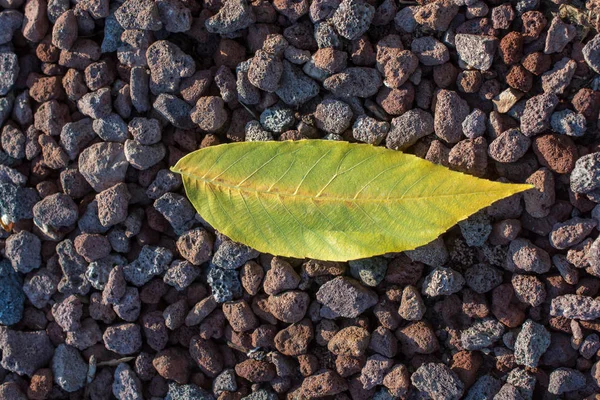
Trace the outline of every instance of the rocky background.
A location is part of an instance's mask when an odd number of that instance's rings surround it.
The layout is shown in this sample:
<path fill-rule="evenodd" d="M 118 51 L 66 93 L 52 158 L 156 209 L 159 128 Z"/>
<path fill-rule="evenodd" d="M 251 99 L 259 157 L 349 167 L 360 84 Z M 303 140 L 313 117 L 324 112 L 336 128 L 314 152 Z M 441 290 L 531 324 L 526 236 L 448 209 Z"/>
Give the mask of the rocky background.
<path fill-rule="evenodd" d="M 600 238 L 600 145 L 598 119 L 600 104 L 600 2 L 596 0 L 419 0 L 415 3 L 393 0 L 133 0 L 0 0 L 0 251 L 0 399 L 184 400 L 364 399 L 598 399 L 600 380 Z M 535 189 L 502 201 L 466 220 L 431 244 L 417 250 L 343 263 L 275 258 L 231 241 L 206 224 L 184 196 L 181 179 L 168 168 L 189 151 L 226 142 L 313 139 L 359 141 L 409 152 L 459 171 L 503 182 L 530 182 Z"/>

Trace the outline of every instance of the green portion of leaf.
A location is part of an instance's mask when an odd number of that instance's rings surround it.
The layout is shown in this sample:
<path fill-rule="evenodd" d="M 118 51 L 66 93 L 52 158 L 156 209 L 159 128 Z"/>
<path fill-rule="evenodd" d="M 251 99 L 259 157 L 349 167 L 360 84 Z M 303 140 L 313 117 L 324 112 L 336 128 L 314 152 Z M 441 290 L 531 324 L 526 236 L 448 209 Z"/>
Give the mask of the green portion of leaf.
<path fill-rule="evenodd" d="M 172 170 L 181 174 L 188 197 L 200 215 L 216 229 L 234 240 L 245 244 L 259 251 L 276 255 L 337 261 L 345 261 L 391 252 L 410 250 L 432 241 L 459 221 L 500 199 L 530 188 L 530 185 L 505 184 L 481 179 L 450 170 L 414 156 L 370 145 L 334 141 L 308 140 L 277 142 L 245 142 L 209 147 L 189 154 L 180 160 Z"/>

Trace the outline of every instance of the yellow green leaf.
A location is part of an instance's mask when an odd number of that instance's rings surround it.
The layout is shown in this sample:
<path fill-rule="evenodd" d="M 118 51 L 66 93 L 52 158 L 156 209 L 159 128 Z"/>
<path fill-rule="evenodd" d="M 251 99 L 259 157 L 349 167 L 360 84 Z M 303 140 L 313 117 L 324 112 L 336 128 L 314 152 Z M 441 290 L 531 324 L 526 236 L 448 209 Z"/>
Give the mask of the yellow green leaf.
<path fill-rule="evenodd" d="M 217 230 L 234 240 L 245 244 L 259 251 L 275 255 L 336 261 L 345 261 L 391 252 L 410 250 L 430 242 L 461 220 L 500 199 L 528 189 L 531 185 L 498 183 L 455 172 L 412 155 L 369 145 L 335 141 L 308 140 L 298 141 L 243 142 L 210 147 L 188 154 L 172 168 L 182 176 L 187 196 L 201 216 Z"/>

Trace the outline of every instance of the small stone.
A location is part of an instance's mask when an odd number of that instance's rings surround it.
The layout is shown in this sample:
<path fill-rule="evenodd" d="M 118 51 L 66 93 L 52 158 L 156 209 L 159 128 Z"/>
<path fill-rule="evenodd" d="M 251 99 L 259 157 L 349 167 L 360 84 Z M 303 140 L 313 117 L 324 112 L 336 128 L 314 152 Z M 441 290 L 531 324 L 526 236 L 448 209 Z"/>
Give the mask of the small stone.
<path fill-rule="evenodd" d="M 319 91 L 319 87 L 317 83 L 306 75 L 297 67 L 285 60 L 283 62 L 283 70 L 279 86 L 276 93 L 283 102 L 288 105 L 294 107 L 301 105 L 317 95 Z M 240 89 L 239 86 L 239 74 L 238 77 L 238 93 Z"/>
<path fill-rule="evenodd" d="M 463 395 L 464 389 L 464 384 L 452 370 L 445 365 L 440 363 L 427 363 L 420 366 L 411 376 L 411 381 L 416 388 L 421 391 L 426 393 L 430 396 L 436 398 L 450 400 L 458 400 Z"/>
<path fill-rule="evenodd" d="M 27 231 L 23 231 L 9 236 L 5 243 L 5 255 L 10 261 L 15 271 L 23 273 L 28 273 L 41 266 L 41 241 L 37 236 Z"/>
<path fill-rule="evenodd" d="M 425 279 L 423 282 L 422 292 L 428 296 L 433 297 L 443 295 L 450 295 L 461 290 L 465 283 L 465 280 L 461 274 L 450 268 L 438 267 L 431 272 Z"/>
<path fill-rule="evenodd" d="M 560 53 L 570 41 L 574 39 L 577 33 L 575 26 L 569 24 L 565 24 L 559 16 L 555 16 L 552 21 L 547 33 L 544 51 L 545 54 Z"/>
<path fill-rule="evenodd" d="M 106 348 L 109 350 L 121 355 L 128 355 L 133 354 L 139 351 L 142 345 L 141 329 L 139 325 L 128 323 L 113 325 L 108 327 L 103 334 L 103 340 Z"/>
<path fill-rule="evenodd" d="M 224 125 L 227 120 L 228 116 L 226 109 L 225 109 L 223 100 L 219 97 L 213 96 L 205 96 L 207 97 L 202 97 L 197 101 L 196 106 L 192 109 L 191 114 L 192 121 L 197 124 L 199 128 L 207 132 L 216 132 Z"/>
<path fill-rule="evenodd" d="M 215 310 L 218 304 L 213 296 L 208 296 L 200 301 L 190 310 L 185 319 L 185 324 L 188 326 L 192 326 L 200 324 L 207 316 Z"/>
<path fill-rule="evenodd" d="M 174 193 L 169 192 L 154 201 L 154 207 L 170 224 L 176 233 L 180 234 L 191 228 L 194 222 L 194 218 L 196 214 L 195 210 L 188 200 L 184 196 Z"/>
<path fill-rule="evenodd" d="M 380 121 L 365 115 L 357 117 L 352 128 L 352 134 L 355 139 L 361 142 L 374 145 L 379 145 L 386 137 L 390 128 L 390 124 L 384 121 Z"/>
<path fill-rule="evenodd" d="M 348 386 L 347 382 L 334 371 L 326 370 L 308 377 L 302 382 L 301 391 L 303 395 L 309 398 L 315 398 L 329 396 L 334 396 L 347 390 Z"/>
<path fill-rule="evenodd" d="M 509 163 L 515 162 L 524 156 L 531 144 L 531 139 L 521 133 L 519 129 L 510 129 L 503 132 L 489 144 L 488 155 L 498 162 Z"/>
<path fill-rule="evenodd" d="M 476 69 L 483 70 L 487 70 L 491 67 L 496 50 L 498 42 L 496 38 L 491 36 L 464 34 L 456 34 L 455 38 L 456 48 L 459 56 L 462 61 Z"/>
<path fill-rule="evenodd" d="M 235 392 L 238 387 L 236 382 L 235 373 L 234 369 L 226 369 L 217 376 L 213 382 L 213 392 L 218 395 L 224 392 Z"/>
<path fill-rule="evenodd" d="M 384 279 L 387 269 L 387 260 L 382 257 L 373 257 L 369 258 L 349 261 L 350 272 L 353 277 L 360 280 L 364 285 L 375 287 Z"/>
<path fill-rule="evenodd" d="M 347 318 L 353 318 L 359 315 L 367 309 L 375 305 L 378 299 L 377 295 L 364 287 L 359 283 L 353 279 L 342 277 L 338 277 L 321 286 L 316 294 L 317 301 L 324 305 L 321 309 L 321 316 L 335 318 L 339 316 Z"/>
<path fill-rule="evenodd" d="M 301 280 L 300 276 L 296 273 L 290 264 L 278 258 L 274 258 L 271 262 L 271 268 L 266 272 L 263 284 L 264 292 L 270 295 L 274 295 L 286 290 L 292 289 L 296 289 Z"/>
<path fill-rule="evenodd" d="M 329 133 L 341 134 L 349 128 L 353 115 L 352 111 L 349 105 L 341 101 L 332 99 L 327 99 L 320 103 L 317 107 L 314 115 L 316 127 Z"/>
<path fill-rule="evenodd" d="M 225 269 L 238 269 L 248 261 L 257 257 L 260 254 L 255 250 L 245 245 L 229 240 L 224 240 L 215 253 L 212 261 L 217 267 Z"/>
<path fill-rule="evenodd" d="M 467 329 L 461 332 L 461 343 L 464 349 L 469 350 L 482 350 L 491 346 L 501 338 L 504 333 L 504 325 L 493 318 L 487 318 L 476 322 Z"/>
<path fill-rule="evenodd" d="M 39 369 L 46 366 L 51 362 L 55 350 L 53 345 L 45 331 L 34 331 L 30 332 L 20 331 L 16 331 L 9 329 L 4 329 L 0 335 L 0 346 L 3 352 L 3 356 L 1 362 L 2 367 L 7 370 L 22 375 L 32 376 Z M 26 352 L 22 349 L 35 349 L 35 352 Z"/>
<path fill-rule="evenodd" d="M 3 96 L 9 93 L 16 81 L 19 73 L 19 65 L 17 55 L 5 49 L 0 49 L 0 96 Z"/>
<path fill-rule="evenodd" d="M 52 370 L 55 383 L 67 392 L 74 392 L 84 387 L 86 383 L 88 364 L 84 361 L 79 352 L 76 348 L 62 344 L 56 348 L 52 361 Z"/>
<path fill-rule="evenodd" d="M 83 304 L 75 295 L 71 295 L 59 303 L 55 303 L 52 307 L 52 315 L 59 326 L 66 332 L 76 330 L 80 328 L 80 320 L 83 314 Z"/>
<path fill-rule="evenodd" d="M 106 88 L 102 88 L 92 92 L 88 93 L 84 95 L 77 101 L 77 105 L 82 114 L 94 119 L 105 118 L 111 115 L 112 107 L 112 102 L 110 89 Z"/>
<path fill-rule="evenodd" d="M 268 301 L 268 308 L 270 313 L 277 319 L 286 323 L 295 323 L 303 319 L 309 307 L 310 299 L 307 293 L 293 290 L 276 295 L 269 296 Z"/>
<path fill-rule="evenodd" d="M 151 30 L 156 31 L 162 29 L 158 8 L 155 2 L 147 0 L 127 0 L 115 12 L 115 17 L 123 29 L 132 29 Z"/>
<path fill-rule="evenodd" d="M 540 306 L 546 300 L 546 290 L 544 285 L 536 276 L 526 275 L 514 274 L 511 279 L 515 294 L 518 300 L 534 307 Z"/>
<path fill-rule="evenodd" d="M 250 262 L 245 263 L 240 272 L 241 283 L 247 293 L 253 296 L 257 294 L 261 287 L 262 282 L 265 274 L 263 268 L 258 264 L 252 261 L 248 261 Z"/>
<path fill-rule="evenodd" d="M 278 57 L 263 50 L 258 50 L 253 58 L 250 59 L 247 74 L 250 83 L 261 90 L 271 93 L 275 92 L 279 88 L 283 70 L 283 63 Z"/>
<path fill-rule="evenodd" d="M 109 142 L 104 142 L 91 145 L 81 152 L 79 159 L 79 171 L 85 178 L 93 189 L 100 192 L 113 186 L 118 183 L 124 181 L 128 163 L 124 153 L 122 144 Z"/>
<path fill-rule="evenodd" d="M 176 93 L 179 89 L 181 79 L 192 76 L 195 71 L 195 63 L 192 57 L 183 52 L 177 45 L 165 40 L 158 40 L 148 47 L 146 52 L 146 56 L 151 77 L 150 82 L 150 89 L 153 94 L 157 95 L 163 93 Z"/>
<path fill-rule="evenodd" d="M 541 168 L 532 174 L 527 178 L 526 182 L 535 186 L 531 189 L 523 194 L 523 198 L 525 203 L 525 209 L 533 218 L 542 218 L 548 215 L 555 202 L 555 184 L 554 177 L 548 168 Z"/>
<path fill-rule="evenodd" d="M 578 150 L 573 140 L 568 137 L 554 134 L 544 134 L 546 135 L 537 136 L 533 142 L 532 148 L 540 164 L 554 172 L 560 174 L 568 174 L 574 169 L 578 156 Z"/>
<path fill-rule="evenodd" d="M 494 289 L 494 288 L 502 283 L 503 276 L 501 271 L 494 267 L 487 264 L 480 263 L 474 265 L 465 271 L 464 276 L 467 286 L 478 293 L 486 293 Z"/>
<path fill-rule="evenodd" d="M 167 268 L 172 259 L 172 253 L 167 249 L 160 247 L 144 246 L 139 254 L 137 259 L 123 268 L 124 275 L 127 281 L 138 287 L 143 285 L 152 279 L 153 276 L 159 275 L 166 271 Z"/>
<path fill-rule="evenodd" d="M 557 395 L 561 395 L 567 392 L 575 391 L 583 388 L 586 384 L 586 378 L 584 374 L 574 369 L 566 368 L 559 368 L 554 370 L 550 373 L 548 391 L 553 394 Z"/>
<path fill-rule="evenodd" d="M 477 213 L 464 220 L 459 222 L 458 224 L 466 244 L 471 247 L 481 247 L 486 241 L 490 234 L 492 229 L 489 218 L 483 213 Z"/>
<path fill-rule="evenodd" d="M 550 257 L 547 252 L 531 243 L 528 239 L 519 238 L 512 241 L 510 244 L 507 256 L 507 261 L 508 269 L 512 271 L 515 267 L 526 272 L 533 272 L 539 274 L 547 273 L 551 267 L 551 262 Z"/>
<path fill-rule="evenodd" d="M 246 28 L 250 25 L 254 23 L 256 19 L 251 7 L 247 4 L 245 0 L 226 0 L 218 13 L 206 20 L 205 25 L 208 32 L 215 33 L 226 36 Z"/>
<path fill-rule="evenodd" d="M 576 137 L 580 137 L 584 135 L 586 131 L 586 118 L 583 114 L 576 113 L 568 109 L 556 112 L 554 112 L 551 117 L 551 127 L 553 131 L 561 134 Z"/>
<path fill-rule="evenodd" d="M 143 398 L 142 393 L 142 385 L 138 377 L 128 364 L 124 363 L 119 363 L 114 374 L 114 380 L 112 383 L 112 393 L 117 398 L 126 398 L 134 400 L 141 399 Z"/>
<path fill-rule="evenodd" d="M 482 111 L 478 109 L 474 109 L 465 119 L 462 124 L 463 133 L 466 137 L 470 139 L 474 139 L 483 135 L 486 131 L 486 114 Z"/>
<path fill-rule="evenodd" d="M 596 73 L 600 73 L 600 34 L 597 34 L 583 47 L 582 52 L 585 60 L 589 67 L 593 69 Z"/>
<path fill-rule="evenodd" d="M 392 120 L 390 129 L 386 139 L 386 147 L 395 150 L 404 150 L 412 146 L 420 139 L 434 132 L 434 119 L 430 113 L 417 108 L 406 112 L 402 115 Z"/>
<path fill-rule="evenodd" d="M 161 140 L 161 128 L 158 120 L 154 119 L 150 119 L 138 117 L 131 120 L 128 125 L 128 129 L 129 131 L 137 142 L 143 145 L 150 145 L 155 144 Z"/>
<path fill-rule="evenodd" d="M 442 139 L 449 143 L 455 143 L 459 142 L 463 133 L 462 128 L 462 124 L 465 119 L 470 113 L 469 107 L 466 101 L 461 98 L 455 91 L 440 90 L 437 96 L 437 100 L 434 117 L 434 125 L 436 134 Z"/>
<path fill-rule="evenodd" d="M 401 302 L 400 306 L 398 310 L 398 314 L 404 319 L 410 321 L 418 321 L 422 319 L 425 313 L 426 309 L 425 303 L 423 301 L 417 288 L 411 285 L 404 287 L 402 294 Z"/>
<path fill-rule="evenodd" d="M 133 322 L 137 320 L 140 314 L 141 308 L 141 302 L 138 289 L 134 287 L 126 287 L 123 295 L 118 300 L 114 302 L 113 309 L 118 317 L 125 321 L 129 322 Z"/>
<path fill-rule="evenodd" d="M 258 326 L 258 321 L 249 305 L 243 300 L 223 303 L 223 312 L 233 330 L 237 332 L 243 332 L 254 329 Z"/>
<path fill-rule="evenodd" d="M 338 33 L 345 38 L 349 40 L 356 40 L 367 31 L 375 14 L 375 8 L 369 4 L 359 0 L 343 0 L 336 9 L 332 17 L 332 21 Z"/>
<path fill-rule="evenodd" d="M 370 333 L 365 329 L 360 327 L 352 326 L 338 331 L 329 341 L 327 347 L 329 351 L 338 356 L 343 355 L 355 357 L 360 357 L 364 354 L 369 344 L 370 338 Z"/>
<path fill-rule="evenodd" d="M 282 133 L 290 129 L 293 125 L 295 121 L 294 113 L 291 109 L 282 107 L 276 105 L 276 106 L 268 108 L 260 114 L 260 122 L 263 127 L 268 130 L 272 132 L 278 133 Z"/>
<path fill-rule="evenodd" d="M 289 356 L 296 356 L 302 354 L 306 354 L 308 350 L 308 347 L 314 336 L 312 323 L 308 319 L 304 319 L 299 322 L 291 325 L 277 333 L 274 339 L 275 346 L 280 353 Z"/>
<path fill-rule="evenodd" d="M 448 48 L 442 43 L 430 36 L 422 36 L 424 37 L 412 39 L 411 49 L 414 54 L 416 54 L 422 64 L 426 66 L 432 66 L 441 65 L 448 62 L 450 57 Z"/>
<path fill-rule="evenodd" d="M 571 319 L 575 319 L 587 321 L 600 317 L 600 303 L 592 297 L 572 294 L 567 294 L 553 298 L 551 302 L 550 315 L 555 316 L 560 316 Z"/>
<path fill-rule="evenodd" d="M 458 12 L 459 8 L 457 4 L 450 0 L 443 0 L 436 2 L 426 4 L 416 9 L 414 16 L 417 23 L 429 29 L 443 32 L 447 30 L 451 22 Z"/>
<path fill-rule="evenodd" d="M 588 236 L 597 225 L 597 222 L 591 219 L 585 219 L 577 217 L 554 225 L 550 234 L 550 244 L 557 249 L 566 249 L 578 244 Z"/>
<path fill-rule="evenodd" d="M 185 232 L 177 239 L 177 248 L 180 254 L 188 261 L 194 265 L 200 265 L 210 260 L 213 246 L 213 240 L 209 233 L 200 228 L 196 228 Z"/>
<path fill-rule="evenodd" d="M 143 145 L 136 141 L 127 139 L 125 143 L 124 148 L 124 154 L 127 161 L 135 168 L 139 170 L 145 170 L 150 168 L 162 160 L 166 154 L 166 150 L 163 144 L 159 143 L 152 145 Z"/>
<path fill-rule="evenodd" d="M 189 104 L 174 95 L 161 93 L 156 99 L 152 106 L 155 111 L 175 127 L 181 129 L 194 129 L 195 125 L 192 121 L 190 116 L 192 108 Z"/>
<path fill-rule="evenodd" d="M 103 119 L 97 119 L 93 121 L 93 130 L 102 140 L 109 142 L 117 142 L 124 143 L 127 138 L 127 125 L 118 114 L 111 114 Z"/>
<path fill-rule="evenodd" d="M 323 86 L 337 96 L 344 97 L 359 97 L 363 98 L 373 96 L 382 85 L 381 77 L 376 69 L 372 68 L 358 67 L 350 67 L 340 73 L 332 75 L 323 82 Z"/>
<path fill-rule="evenodd" d="M 521 132 L 526 136 L 531 137 L 536 135 L 542 133 L 550 127 L 550 118 L 559 101 L 558 97 L 552 93 L 545 93 L 533 97 L 527 100 L 523 113 L 520 120 L 520 124 Z"/>
<path fill-rule="evenodd" d="M 550 345 L 550 333 L 541 325 L 530 320 L 527 320 L 523 325 L 521 330 L 518 335 L 515 344 L 515 359 L 517 364 L 533 368 L 537 367 L 540 358 Z"/>
<path fill-rule="evenodd" d="M 52 44 L 60 49 L 69 50 L 77 39 L 78 35 L 78 31 L 77 18 L 73 10 L 67 10 L 56 19 L 52 32 Z"/>
<path fill-rule="evenodd" d="M 378 354 L 376 354 L 369 357 L 361 371 L 360 380 L 363 386 L 363 389 L 369 390 L 383 383 L 384 377 L 394 364 L 393 360 L 382 356 Z"/>
<path fill-rule="evenodd" d="M 554 64 L 554 68 L 551 70 L 543 74 L 541 78 L 543 91 L 547 93 L 563 94 L 571 82 L 577 68 L 577 64 L 575 61 L 568 58 L 563 58 L 562 60 Z"/>
<path fill-rule="evenodd" d="M 35 372 L 31 379 L 31 382 L 27 391 L 27 395 L 29 399 L 36 400 L 42 400 L 47 399 L 52 389 L 53 383 L 53 377 L 51 369 L 47 368 L 43 368 Z"/>
<path fill-rule="evenodd" d="M 210 269 L 208 276 L 207 282 L 211 288 L 211 292 L 217 302 L 221 303 L 232 300 L 235 297 L 241 296 L 242 290 L 237 271 L 214 267 Z"/>
<path fill-rule="evenodd" d="M 439 342 L 431 326 L 427 323 L 423 321 L 417 321 L 395 331 L 395 335 L 401 346 L 401 351 L 405 356 L 410 357 L 414 356 L 416 354 L 431 354 L 439 350 Z"/>

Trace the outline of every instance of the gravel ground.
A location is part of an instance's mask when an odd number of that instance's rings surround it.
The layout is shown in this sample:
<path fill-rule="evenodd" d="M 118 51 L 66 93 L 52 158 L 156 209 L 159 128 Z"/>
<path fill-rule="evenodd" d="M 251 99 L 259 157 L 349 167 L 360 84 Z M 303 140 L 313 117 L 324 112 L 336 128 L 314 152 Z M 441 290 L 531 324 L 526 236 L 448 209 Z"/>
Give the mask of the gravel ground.
<path fill-rule="evenodd" d="M 0 231 L 0 399 L 239 400 L 334 398 L 338 399 L 598 399 L 600 390 L 600 145 L 598 120 L 600 107 L 600 2 L 596 0 L 419 0 L 415 3 L 368 0 L 200 0 L 78 0 L 0 0 L 0 214 L 4 230 Z M 417 250 L 342 263 L 276 258 L 231 241 L 206 224 L 183 195 L 181 178 L 168 169 L 190 151 L 224 142 L 314 139 L 359 141 L 409 152 L 459 171 L 494 180 L 532 183 L 536 189 L 499 202 L 458 225 L 433 243 Z"/>

